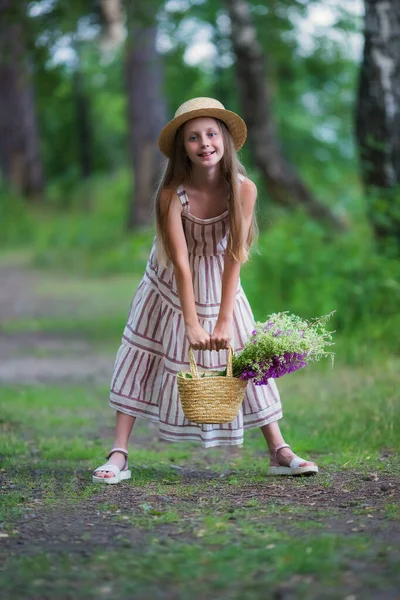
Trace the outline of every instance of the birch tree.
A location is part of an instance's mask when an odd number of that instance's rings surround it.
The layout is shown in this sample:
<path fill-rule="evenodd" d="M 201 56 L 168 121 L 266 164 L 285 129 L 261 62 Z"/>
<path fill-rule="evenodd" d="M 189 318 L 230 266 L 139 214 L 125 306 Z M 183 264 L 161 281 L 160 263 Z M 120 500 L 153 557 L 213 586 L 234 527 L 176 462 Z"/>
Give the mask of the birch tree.
<path fill-rule="evenodd" d="M 368 200 L 368 213 L 376 238 L 381 241 L 394 241 L 400 252 L 400 2 L 396 0 L 365 0 L 365 42 L 360 74 L 356 120 L 356 128 L 361 164 L 361 174 Z"/>

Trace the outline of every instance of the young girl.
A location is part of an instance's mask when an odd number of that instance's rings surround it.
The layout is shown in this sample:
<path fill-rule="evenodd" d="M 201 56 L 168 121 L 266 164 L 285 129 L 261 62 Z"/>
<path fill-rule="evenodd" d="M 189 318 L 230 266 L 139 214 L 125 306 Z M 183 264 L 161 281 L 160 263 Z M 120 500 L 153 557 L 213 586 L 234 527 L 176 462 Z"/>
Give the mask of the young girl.
<path fill-rule="evenodd" d="M 129 437 L 137 416 L 158 421 L 160 438 L 171 441 L 190 440 L 201 442 L 205 447 L 243 444 L 243 429 L 260 427 L 270 450 L 270 467 L 267 474 L 293 475 L 315 473 L 319 467 L 296 456 L 284 441 L 277 422 L 282 416 L 281 403 L 275 381 L 270 378 L 268 386 L 255 386 L 249 381 L 244 402 L 237 418 L 232 423 L 201 425 L 188 421 L 183 414 L 177 391 L 176 376 L 180 370 L 187 369 L 189 344 L 193 347 L 198 366 L 202 369 L 221 369 L 226 363 L 226 349 L 230 343 L 235 352 L 239 351 L 253 328 L 253 316 L 239 279 L 241 264 L 247 260 L 250 247 L 255 235 L 254 207 L 257 193 L 256 186 L 248 179 L 236 153 L 246 141 L 246 125 L 239 116 L 225 109 L 221 103 L 211 98 L 196 98 L 182 104 L 173 118 L 162 130 L 159 139 L 159 147 L 169 160 L 156 197 L 157 234 L 144 276 L 134 296 L 112 376 L 110 404 L 116 411 L 116 432 L 114 446 L 107 457 L 109 461 L 94 472 L 93 482 L 117 483 L 132 476 L 127 463 Z"/>

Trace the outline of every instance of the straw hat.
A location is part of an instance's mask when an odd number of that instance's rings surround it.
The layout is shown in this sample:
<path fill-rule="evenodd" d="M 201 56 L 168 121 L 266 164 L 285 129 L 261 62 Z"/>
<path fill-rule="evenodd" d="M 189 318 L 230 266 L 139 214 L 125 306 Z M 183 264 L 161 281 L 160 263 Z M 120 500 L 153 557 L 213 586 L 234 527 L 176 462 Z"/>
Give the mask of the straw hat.
<path fill-rule="evenodd" d="M 233 138 L 236 150 L 240 149 L 246 140 L 247 130 L 245 122 L 235 113 L 225 109 L 223 105 L 217 100 L 205 97 L 198 97 L 190 100 L 182 104 L 177 110 L 173 119 L 165 125 L 160 134 L 158 142 L 159 149 L 165 156 L 170 157 L 172 153 L 175 135 L 180 126 L 191 119 L 199 117 L 211 117 L 216 118 L 224 122 L 228 128 Z"/>

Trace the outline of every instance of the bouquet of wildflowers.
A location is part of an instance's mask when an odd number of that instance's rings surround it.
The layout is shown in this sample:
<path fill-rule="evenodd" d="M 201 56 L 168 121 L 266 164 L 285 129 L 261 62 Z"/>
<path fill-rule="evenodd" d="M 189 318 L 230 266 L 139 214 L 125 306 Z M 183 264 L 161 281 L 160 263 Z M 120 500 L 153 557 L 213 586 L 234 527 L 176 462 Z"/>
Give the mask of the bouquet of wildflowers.
<path fill-rule="evenodd" d="M 245 345 L 242 351 L 233 357 L 233 376 L 246 380 L 253 380 L 255 385 L 266 385 L 269 378 L 277 378 L 306 366 L 310 362 L 319 360 L 330 355 L 333 365 L 334 353 L 327 351 L 326 347 L 333 345 L 332 338 L 332 332 L 327 331 L 326 323 L 335 311 L 326 315 L 308 321 L 287 312 L 283 312 L 270 315 L 265 323 L 257 322 L 250 338 Z"/>

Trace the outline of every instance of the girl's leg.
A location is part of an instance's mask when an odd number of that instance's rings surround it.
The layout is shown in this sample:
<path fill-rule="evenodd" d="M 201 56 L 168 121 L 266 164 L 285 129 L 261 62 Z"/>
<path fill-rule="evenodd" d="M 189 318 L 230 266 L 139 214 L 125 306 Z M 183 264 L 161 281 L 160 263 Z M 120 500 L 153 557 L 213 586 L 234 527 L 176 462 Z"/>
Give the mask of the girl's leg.
<path fill-rule="evenodd" d="M 262 427 L 261 430 L 268 445 L 270 453 L 270 466 L 289 466 L 291 461 L 295 455 L 291 448 L 283 448 L 277 452 L 277 456 L 275 456 L 275 449 L 279 446 L 285 443 L 280 430 L 278 422 L 276 421 Z M 301 467 L 316 465 L 312 462 L 305 461 L 299 465 Z"/>
<path fill-rule="evenodd" d="M 128 449 L 128 443 L 131 431 L 136 420 L 136 418 L 121 412 L 117 410 L 116 415 L 116 428 L 113 448 L 116 447 Z M 118 452 L 114 452 L 106 464 L 112 464 L 121 469 L 125 466 L 125 456 Z M 115 475 L 111 471 L 99 470 L 94 473 L 99 477 L 114 477 Z"/>

